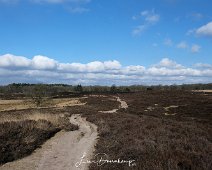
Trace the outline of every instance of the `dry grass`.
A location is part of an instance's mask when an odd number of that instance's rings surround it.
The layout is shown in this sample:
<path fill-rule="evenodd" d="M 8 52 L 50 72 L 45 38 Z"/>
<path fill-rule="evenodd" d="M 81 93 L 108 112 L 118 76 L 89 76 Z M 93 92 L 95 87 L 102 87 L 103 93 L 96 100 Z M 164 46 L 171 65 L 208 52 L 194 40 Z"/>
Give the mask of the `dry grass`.
<path fill-rule="evenodd" d="M 0 100 L 0 111 L 18 110 L 21 110 L 33 108 L 38 108 L 37 106 L 36 106 L 35 102 L 34 102 L 30 99 L 26 99 L 20 100 L 21 99 L 17 100 Z M 71 98 L 53 99 L 45 98 L 41 104 L 41 106 L 39 108 L 48 108 L 52 107 L 53 108 L 61 108 L 71 106 L 82 105 L 86 104 L 79 101 L 81 100 L 78 98 Z"/>
<path fill-rule="evenodd" d="M 62 117 L 63 117 L 63 114 L 57 114 L 59 115 L 55 114 L 47 113 L 42 113 L 39 111 L 36 110 L 34 111 L 33 112 L 29 114 L 30 113 L 22 112 L 24 113 L 16 112 L 15 115 L 13 111 L 13 113 L 9 112 L 6 114 L 1 114 L 0 119 L 0 123 L 6 122 L 10 122 L 12 121 L 14 122 L 28 120 L 33 120 L 37 121 L 40 120 L 44 120 L 49 121 L 54 124 L 57 124 L 58 120 Z"/>

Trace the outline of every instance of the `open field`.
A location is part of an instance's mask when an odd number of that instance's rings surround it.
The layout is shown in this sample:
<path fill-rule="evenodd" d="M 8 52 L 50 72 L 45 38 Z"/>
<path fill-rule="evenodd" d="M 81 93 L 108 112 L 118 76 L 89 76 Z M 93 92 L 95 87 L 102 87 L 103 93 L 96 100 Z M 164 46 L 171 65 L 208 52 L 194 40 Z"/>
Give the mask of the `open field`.
<path fill-rule="evenodd" d="M 132 167 L 127 163 L 114 163 L 104 162 L 101 166 L 97 166 L 97 163 L 88 163 L 90 170 L 106 169 L 118 169 L 123 170 L 134 169 L 138 170 L 149 169 L 177 169 L 203 169 L 208 170 L 212 169 L 212 99 L 212 94 L 205 95 L 203 92 L 183 91 L 167 91 L 151 90 L 136 93 L 132 93 L 108 95 L 87 95 L 77 99 L 74 105 L 66 105 L 61 107 L 56 104 L 44 108 L 38 108 L 19 110 L 1 111 L 0 116 L 1 124 L 0 139 L 4 140 L 0 146 L 1 157 L 8 154 L 13 155 L 8 158 L 1 159 L 1 163 L 3 163 L 24 157 L 43 144 L 44 141 L 63 129 L 72 130 L 77 130 L 76 126 L 70 124 L 68 118 L 72 115 L 80 115 L 97 126 L 98 138 L 92 160 L 99 159 L 94 155 L 103 154 L 104 158 L 110 160 L 115 160 L 119 158 L 122 160 L 133 160 Z M 65 101 L 57 99 L 60 101 L 70 103 L 75 99 L 68 98 Z M 125 107 L 121 107 L 121 103 L 125 103 Z M 77 153 L 78 157 L 85 153 Z M 29 141 L 37 141 L 36 144 Z M 26 150 L 22 148 L 26 145 Z M 9 101 L 15 103 L 18 101 Z M 4 149 L 9 147 L 9 150 Z"/>
<path fill-rule="evenodd" d="M 38 108 L 37 107 L 34 101 L 31 99 L 25 98 L 27 99 L 20 100 L 22 99 L 16 100 L 0 100 L 0 111 L 4 111 L 19 110 L 34 108 Z M 45 98 L 47 99 L 42 99 L 44 100 L 39 108 L 51 108 L 49 107 L 56 108 L 60 108 L 70 106 L 81 105 L 86 104 L 79 101 L 79 98 L 67 98 L 53 99 Z"/>
<path fill-rule="evenodd" d="M 131 169 L 211 169 L 212 165 L 212 135 L 211 137 L 212 131 L 212 96 L 206 96 L 203 94 L 180 91 L 145 91 L 145 92 L 121 95 L 119 96 L 128 103 L 128 110 L 120 109 L 117 113 L 107 114 L 90 112 L 85 114 L 89 121 L 95 123 L 98 127 L 100 138 L 97 144 L 95 153 L 106 153 L 112 159 L 120 158 L 123 159 L 131 159 L 136 160 L 136 166 Z M 93 164 L 92 164 L 90 169 L 130 169 L 128 166 L 121 164 L 105 164 L 100 168 Z M 93 99 L 93 103 L 96 103 L 98 99 Z"/>

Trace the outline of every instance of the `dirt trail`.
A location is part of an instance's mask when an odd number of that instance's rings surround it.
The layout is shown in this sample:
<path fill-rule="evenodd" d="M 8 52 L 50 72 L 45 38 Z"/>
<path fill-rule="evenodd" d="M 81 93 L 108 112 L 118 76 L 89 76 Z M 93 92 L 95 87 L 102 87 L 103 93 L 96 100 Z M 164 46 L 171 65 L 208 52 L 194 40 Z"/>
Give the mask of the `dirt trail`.
<path fill-rule="evenodd" d="M 107 111 L 100 111 L 98 112 L 105 113 L 115 113 L 120 109 L 127 109 L 128 107 L 127 103 L 124 101 L 119 98 L 121 97 L 116 97 L 118 102 L 120 102 L 120 105 L 118 109 L 115 109 Z"/>
<path fill-rule="evenodd" d="M 84 170 L 88 169 L 88 164 L 82 164 L 78 168 L 75 166 L 77 162 L 79 162 L 84 153 L 86 153 L 86 160 L 90 160 L 94 151 L 94 147 L 97 141 L 98 134 L 97 133 L 97 126 L 87 121 L 79 115 L 73 115 L 69 118 L 71 123 L 79 125 L 79 130 L 70 132 L 66 132 L 62 131 L 58 133 L 44 144 L 43 143 L 42 148 L 38 149 L 31 155 L 22 159 L 6 164 L 0 167 L 0 170 L 58 170 Z"/>
<path fill-rule="evenodd" d="M 117 101 L 120 102 L 120 108 L 127 109 L 128 107 L 127 103 L 119 98 L 120 97 L 117 97 Z"/>

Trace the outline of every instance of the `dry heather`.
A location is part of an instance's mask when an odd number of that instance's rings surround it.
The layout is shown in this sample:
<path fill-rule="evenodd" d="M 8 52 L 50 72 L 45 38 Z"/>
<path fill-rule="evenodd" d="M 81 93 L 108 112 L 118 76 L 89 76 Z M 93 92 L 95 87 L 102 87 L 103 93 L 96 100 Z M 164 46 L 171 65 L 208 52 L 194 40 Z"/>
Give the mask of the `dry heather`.
<path fill-rule="evenodd" d="M 77 125 L 70 124 L 69 118 L 65 115 L 67 115 L 65 109 L 52 109 L 30 109 L 26 110 L 10 111 L 0 112 L 0 142 L 1 140 L 0 147 L 0 164 L 1 164 L 15 160 L 31 154 L 36 148 L 41 146 L 45 141 L 51 137 L 56 133 L 62 129 L 70 131 L 79 129 Z"/>
<path fill-rule="evenodd" d="M 116 159 L 120 158 L 126 160 L 132 159 L 136 160 L 136 167 L 130 167 L 125 164 L 111 164 L 107 163 L 99 167 L 94 164 L 89 165 L 91 170 L 104 169 L 118 169 L 122 170 L 127 169 L 149 170 L 156 169 L 170 169 L 175 170 L 179 169 L 183 170 L 188 169 L 201 169 L 208 170 L 212 169 L 212 135 L 211 117 L 212 103 L 212 96 L 206 96 L 203 94 L 195 94 L 190 92 L 178 91 L 149 91 L 146 92 L 122 95 L 121 98 L 126 100 L 129 106 L 128 110 L 119 110 L 118 113 L 107 114 L 94 112 L 96 111 L 91 108 L 87 108 L 86 116 L 88 120 L 94 123 L 98 126 L 98 130 L 100 138 L 97 144 L 95 153 L 106 153 L 109 157 L 109 159 Z M 175 115 L 165 115 L 164 112 L 168 112 L 169 114 L 176 113 Z M 93 99 L 93 103 L 98 102 L 98 99 Z M 169 107 L 177 104 L 178 107 Z M 104 102 L 105 106 L 110 103 Z"/>
<path fill-rule="evenodd" d="M 0 124 L 0 137 L 1 141 L 0 146 L 0 164 L 12 161 L 25 156 L 28 155 L 39 146 L 47 139 L 51 137 L 57 132 L 60 130 L 60 129 L 52 125 L 49 121 L 43 120 L 36 121 L 32 120 L 24 120 L 26 121 L 12 122 L 7 122 Z"/>
<path fill-rule="evenodd" d="M 95 153 L 106 153 L 109 159 L 113 159 L 136 160 L 136 166 L 130 167 L 126 164 L 107 163 L 99 167 L 93 163 L 89 166 L 91 170 L 106 170 L 110 169 L 117 170 L 126 170 L 130 169 L 143 170 L 150 170 L 154 169 L 161 170 L 188 170 L 192 169 L 197 170 L 201 169 L 208 170 L 212 169 L 212 112 L 212 95 L 209 94 L 180 91 L 157 91 L 151 90 L 138 93 L 133 93 L 118 95 L 127 102 L 129 107 L 126 109 L 120 109 L 115 113 L 100 113 L 101 110 L 112 110 L 119 107 L 119 103 L 111 96 L 91 96 L 81 100 L 88 104 L 80 106 L 66 107 L 62 109 L 40 109 L 40 113 L 50 114 L 55 115 L 50 118 L 58 120 L 62 118 L 61 113 L 67 116 L 74 114 L 82 114 L 89 121 L 97 125 L 98 127 L 99 138 L 96 147 Z M 9 130 L 5 134 L 2 130 L 1 133 L 5 135 L 0 139 L 4 139 L 6 143 L 4 146 L 14 146 L 10 153 L 19 154 L 20 150 L 14 151 L 17 145 L 9 143 L 13 141 L 17 142 L 26 140 L 21 140 L 23 136 L 30 136 L 26 139 L 29 140 L 32 134 L 39 134 L 38 140 L 42 140 L 42 134 L 45 133 L 43 130 L 48 129 L 48 135 L 50 136 L 55 133 L 58 129 L 61 129 L 64 122 L 58 124 L 48 118 L 44 118 L 43 122 L 52 122 L 43 128 L 38 128 L 41 122 L 37 121 L 33 122 L 38 119 L 31 115 L 31 119 L 24 122 L 31 121 L 30 124 L 34 124 L 32 131 L 37 128 L 36 132 L 25 134 L 24 130 L 19 133 L 17 132 L 22 122 L 16 121 L 15 129 L 11 128 L 13 133 L 20 135 L 13 138 L 10 134 Z M 26 116 L 26 111 L 18 111 L 14 112 L 1 112 L 0 119 L 5 115 L 11 115 L 15 114 L 17 119 L 22 115 Z M 27 110 L 29 115 L 35 111 L 33 110 Z M 10 129 L 8 124 L 3 127 L 6 129 Z M 34 145 L 28 144 L 27 146 L 32 147 L 31 152 Z M 46 116 L 37 114 L 38 117 L 44 117 Z M 5 153 L 3 148 L 3 151 L 1 147 L 1 153 Z M 8 138 L 4 137 L 8 134 Z M 27 129 L 26 127 L 22 129 Z"/>

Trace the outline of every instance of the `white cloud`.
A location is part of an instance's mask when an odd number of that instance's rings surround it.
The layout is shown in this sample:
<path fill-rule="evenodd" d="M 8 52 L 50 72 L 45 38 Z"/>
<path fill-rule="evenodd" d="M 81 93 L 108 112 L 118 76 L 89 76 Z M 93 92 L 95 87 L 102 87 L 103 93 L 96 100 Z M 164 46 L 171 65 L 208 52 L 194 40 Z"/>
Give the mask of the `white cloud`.
<path fill-rule="evenodd" d="M 150 11 L 146 10 L 141 12 L 141 16 L 146 16 L 150 13 L 148 12 Z"/>
<path fill-rule="evenodd" d="M 160 62 L 149 67 L 145 67 L 141 65 L 132 65 L 122 66 L 119 61 L 114 60 L 102 62 L 100 61 L 95 61 L 88 63 L 84 64 L 80 63 L 61 63 L 55 60 L 48 57 L 39 55 L 34 57 L 31 59 L 25 57 L 12 55 L 13 54 L 8 54 L 0 56 L 0 83 L 2 84 L 16 82 L 34 82 L 45 83 L 61 83 L 78 84 L 76 83 L 110 85 L 115 83 L 116 84 L 126 85 L 133 84 L 161 84 L 178 83 L 201 82 L 212 81 L 212 64 L 206 64 L 198 63 L 192 67 L 186 67 L 168 58 L 163 58 Z"/>
<path fill-rule="evenodd" d="M 196 31 L 195 31 L 197 35 L 204 36 L 206 36 L 211 37 L 212 35 L 212 22 L 211 22 L 207 23 L 207 24 L 200 27 L 201 28 L 196 29 Z"/>
<path fill-rule="evenodd" d="M 141 35 L 142 32 L 148 28 L 148 26 L 146 25 L 140 25 L 136 27 L 132 32 L 132 33 L 134 36 Z"/>
<path fill-rule="evenodd" d="M 38 56 L 34 56 L 32 60 L 32 64 L 33 68 L 41 70 L 43 70 L 56 69 L 57 65 L 57 61 L 56 61 L 45 56 L 37 55 Z"/>
<path fill-rule="evenodd" d="M 159 63 L 154 66 L 158 67 L 162 68 L 160 67 L 173 68 L 183 68 L 183 66 L 168 58 L 163 58 Z"/>
<path fill-rule="evenodd" d="M 200 51 L 201 47 L 199 45 L 195 44 L 193 44 L 191 48 L 191 52 L 194 53 L 198 53 Z"/>
<path fill-rule="evenodd" d="M 104 66 L 106 70 L 117 70 L 121 68 L 121 66 L 120 62 L 119 62 L 115 60 L 111 61 L 108 61 L 104 62 Z"/>
<path fill-rule="evenodd" d="M 114 60 L 115 61 L 106 61 L 104 62 L 96 61 L 85 64 L 77 63 L 65 63 L 67 64 L 62 63 L 58 65 L 58 70 L 62 71 L 63 72 L 74 72 L 83 73 L 88 72 L 86 73 L 95 72 L 103 72 L 109 70 L 116 70 L 120 68 L 121 68 L 121 64 L 118 61 Z"/>
<path fill-rule="evenodd" d="M 18 68 L 23 68 L 28 67 L 32 64 L 31 63 L 30 59 L 24 58 L 26 57 L 11 55 L 13 54 L 7 54 L 0 56 L 0 67 L 6 67 L 15 68 L 13 69 Z"/>
<path fill-rule="evenodd" d="M 193 66 L 195 67 L 205 69 L 205 68 L 210 69 L 212 69 L 212 64 L 201 63 L 197 63 Z"/>
<path fill-rule="evenodd" d="M 147 16 L 145 20 L 150 23 L 155 23 L 159 21 L 160 17 L 160 16 L 156 14 L 154 15 Z"/>
<path fill-rule="evenodd" d="M 93 61 L 95 62 L 91 62 L 86 65 L 86 71 L 91 72 L 100 72 L 104 71 L 104 64 L 102 62 L 98 61 Z"/>
<path fill-rule="evenodd" d="M 146 10 L 141 12 L 140 13 L 140 14 L 136 16 L 133 16 L 132 19 L 135 20 L 142 19 L 143 21 L 143 23 L 137 26 L 133 29 L 132 33 L 134 36 L 139 35 L 141 35 L 142 32 L 152 26 L 158 22 L 159 22 L 160 18 L 160 15 L 155 13 L 155 11 L 154 10 L 148 11 L 150 10 Z"/>
<path fill-rule="evenodd" d="M 137 65 L 133 66 L 135 65 L 129 65 L 131 66 L 127 66 L 121 70 L 120 71 L 119 73 L 125 75 L 136 75 L 134 76 L 139 75 L 144 75 L 145 73 L 145 69 L 147 69 L 143 66 Z"/>
<path fill-rule="evenodd" d="M 184 41 L 181 42 L 177 44 L 177 48 L 184 49 L 188 48 L 188 44 Z"/>
<path fill-rule="evenodd" d="M 191 49 L 189 50 L 193 53 L 198 53 L 200 51 L 201 47 L 200 45 L 195 44 L 189 45 L 184 41 L 181 42 L 175 46 L 180 49 Z"/>
<path fill-rule="evenodd" d="M 147 10 L 141 12 L 141 16 L 143 16 L 145 21 L 150 24 L 154 24 L 158 22 L 160 19 L 160 15 L 155 13 L 154 10 L 149 11 Z"/>

